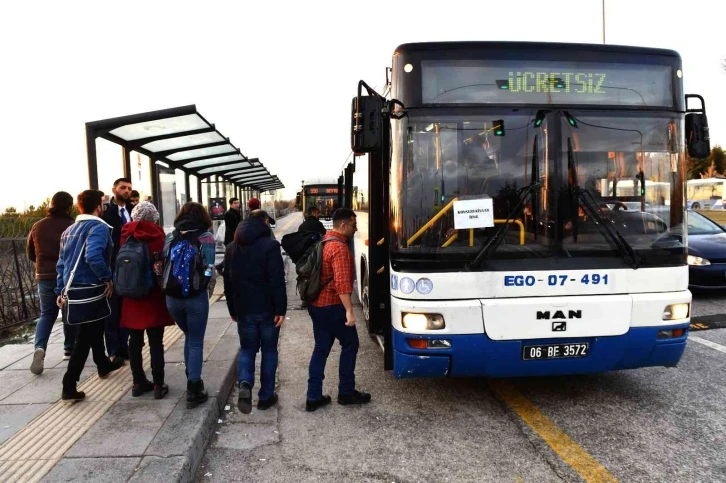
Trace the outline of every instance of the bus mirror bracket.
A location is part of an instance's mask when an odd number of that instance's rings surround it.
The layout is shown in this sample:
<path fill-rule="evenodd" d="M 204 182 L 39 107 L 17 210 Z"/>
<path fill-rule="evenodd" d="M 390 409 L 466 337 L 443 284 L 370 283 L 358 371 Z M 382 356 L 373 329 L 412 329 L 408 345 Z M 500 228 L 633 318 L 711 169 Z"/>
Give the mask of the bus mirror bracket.
<path fill-rule="evenodd" d="M 376 152 L 382 148 L 382 124 L 383 110 L 385 102 L 385 98 L 381 96 L 368 86 L 364 81 L 359 81 L 358 94 L 352 101 L 351 136 L 351 149 L 355 154 Z M 365 86 L 368 95 L 363 95 L 362 90 Z"/>
<path fill-rule="evenodd" d="M 707 158 L 711 152 L 709 130 L 705 107 L 705 102 L 702 96 L 693 94 L 688 94 L 685 96 L 686 100 L 685 131 L 687 150 L 689 157 L 699 159 Z M 701 107 L 693 109 L 688 109 L 688 100 L 692 98 L 700 99 Z"/>

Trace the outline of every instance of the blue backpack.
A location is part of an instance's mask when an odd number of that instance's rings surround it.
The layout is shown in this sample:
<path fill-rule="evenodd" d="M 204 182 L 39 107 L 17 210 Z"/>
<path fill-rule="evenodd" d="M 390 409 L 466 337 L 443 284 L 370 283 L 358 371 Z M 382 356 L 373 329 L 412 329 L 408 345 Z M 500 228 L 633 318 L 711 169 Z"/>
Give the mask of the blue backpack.
<path fill-rule="evenodd" d="M 198 237 L 199 230 L 182 233 L 174 229 L 168 251 L 165 255 L 161 289 L 164 294 L 176 298 L 190 298 L 207 289 L 211 277 L 205 276 L 206 264 Z"/>

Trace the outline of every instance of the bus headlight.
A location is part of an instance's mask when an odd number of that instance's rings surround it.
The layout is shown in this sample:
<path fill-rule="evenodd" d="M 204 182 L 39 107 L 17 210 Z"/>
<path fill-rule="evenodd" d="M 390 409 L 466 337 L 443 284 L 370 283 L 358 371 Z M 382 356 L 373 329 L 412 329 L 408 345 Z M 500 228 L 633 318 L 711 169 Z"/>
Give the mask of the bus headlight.
<path fill-rule="evenodd" d="M 687 258 L 687 264 L 693 266 L 706 266 L 711 264 L 710 261 L 701 257 L 694 256 L 692 255 L 688 255 Z"/>
<path fill-rule="evenodd" d="M 440 314 L 430 314 L 408 313 L 403 313 L 402 323 L 403 327 L 414 331 L 437 330 L 445 329 L 445 324 L 443 316 Z"/>
<path fill-rule="evenodd" d="M 690 309 L 690 303 L 681 303 L 679 304 L 673 304 L 666 307 L 663 313 L 663 320 L 677 320 L 684 319 L 688 318 Z"/>

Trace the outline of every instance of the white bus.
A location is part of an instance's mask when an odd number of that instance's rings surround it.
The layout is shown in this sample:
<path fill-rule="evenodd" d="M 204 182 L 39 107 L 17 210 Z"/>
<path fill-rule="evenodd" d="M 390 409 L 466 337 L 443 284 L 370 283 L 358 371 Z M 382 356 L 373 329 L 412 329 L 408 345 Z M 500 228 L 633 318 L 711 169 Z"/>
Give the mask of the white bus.
<path fill-rule="evenodd" d="M 716 178 L 708 178 L 704 179 L 693 179 L 687 181 L 687 208 L 696 210 L 701 209 L 724 209 L 724 195 L 726 195 L 724 188 L 724 183 L 726 179 Z"/>
<path fill-rule="evenodd" d="M 587 373 L 651 366 L 676 366 L 685 348 L 691 312 L 684 221 L 686 212 L 684 138 L 690 154 L 699 157 L 709 152 L 705 108 L 685 110 L 690 96 L 683 93 L 680 56 L 674 51 L 599 45 L 490 42 L 404 44 L 394 51 L 388 97 L 381 96 L 361 80 L 352 108 L 352 151 L 367 158 L 359 158 L 357 173 L 368 172 L 368 212 L 360 212 L 355 247 L 358 288 L 370 334 L 378 338 L 384 350 L 384 367 L 398 377 L 487 376 L 498 377 Z"/>

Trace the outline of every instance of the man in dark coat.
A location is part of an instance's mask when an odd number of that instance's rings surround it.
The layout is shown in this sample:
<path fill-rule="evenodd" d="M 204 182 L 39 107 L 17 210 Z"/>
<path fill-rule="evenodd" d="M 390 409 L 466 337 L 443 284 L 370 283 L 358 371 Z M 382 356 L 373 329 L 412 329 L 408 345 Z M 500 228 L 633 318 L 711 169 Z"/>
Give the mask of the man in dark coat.
<path fill-rule="evenodd" d="M 319 221 L 320 211 L 316 206 L 311 206 L 306 209 L 306 214 L 304 222 L 299 226 L 298 231 L 308 231 L 320 233 L 321 237 L 326 234 L 326 230 L 323 224 Z"/>
<path fill-rule="evenodd" d="M 240 210 L 240 202 L 238 198 L 230 198 L 230 209 L 224 214 L 225 230 L 225 234 L 224 245 L 226 246 L 233 241 L 236 230 L 239 224 L 242 220 L 242 216 Z"/>
<path fill-rule="evenodd" d="M 238 382 L 239 388 L 238 407 L 242 413 L 249 414 L 252 408 L 252 390 L 255 380 L 255 364 L 256 354 L 261 347 L 262 353 L 258 409 L 264 410 L 275 405 L 279 396 L 274 392 L 278 355 L 278 343 L 280 328 L 285 319 L 287 301 L 284 266 L 279 243 L 270 237 L 269 216 L 262 209 L 251 212 L 249 218 L 239 225 L 233 243 L 228 246 L 225 259 L 224 278 L 225 294 L 230 315 L 237 323 L 241 348 L 238 365 Z"/>
<path fill-rule="evenodd" d="M 116 259 L 120 248 L 121 232 L 123 225 L 131 221 L 131 212 L 133 208 L 131 201 L 132 186 L 130 178 L 119 178 L 114 183 L 112 191 L 114 196 L 110 200 L 108 204 L 104 205 L 104 210 L 100 218 L 112 227 L 112 235 L 113 247 L 111 259 L 111 270 L 114 271 Z M 121 299 L 114 293 L 109 301 L 112 311 L 111 315 L 106 320 L 105 335 L 106 347 L 109 357 L 120 357 L 128 360 L 128 330 L 119 328 L 121 303 Z"/>

